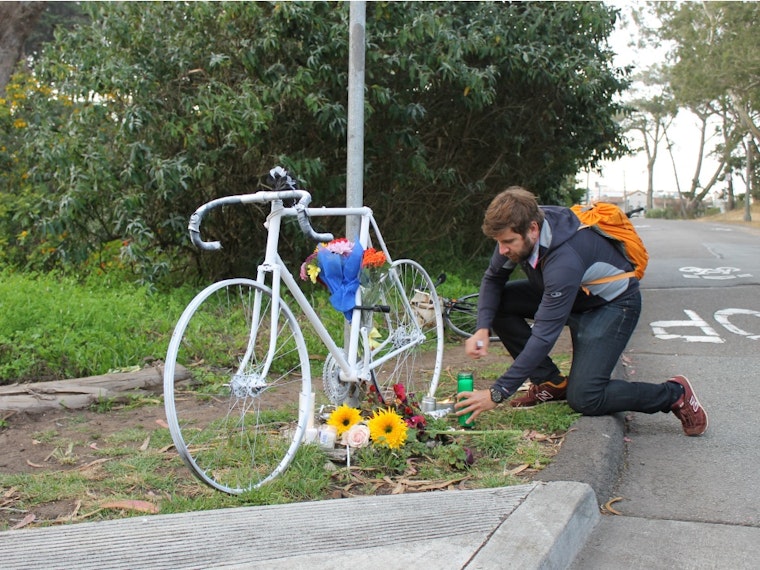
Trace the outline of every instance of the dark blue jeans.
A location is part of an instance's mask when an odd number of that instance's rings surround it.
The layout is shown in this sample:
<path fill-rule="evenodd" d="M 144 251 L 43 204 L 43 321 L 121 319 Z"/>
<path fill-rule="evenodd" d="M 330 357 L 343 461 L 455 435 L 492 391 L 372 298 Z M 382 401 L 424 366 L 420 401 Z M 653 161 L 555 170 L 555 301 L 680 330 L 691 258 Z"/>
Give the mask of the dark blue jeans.
<path fill-rule="evenodd" d="M 641 295 L 637 292 L 585 313 L 571 313 L 566 324 L 570 329 L 573 348 L 572 363 L 568 379 L 567 402 L 574 410 L 585 415 L 602 415 L 623 411 L 634 411 L 646 413 L 667 412 L 680 395 L 676 384 L 668 382 L 658 384 L 634 382 L 611 378 L 612 373 L 637 324 L 641 310 Z M 531 333 L 530 324 L 526 321 L 535 315 L 541 299 L 541 292 L 530 285 L 526 279 L 507 282 L 502 296 L 500 306 L 492 328 L 514 359 L 523 349 Z M 531 381 L 536 384 L 547 381 L 560 382 L 560 371 L 548 355 L 531 376 Z"/>

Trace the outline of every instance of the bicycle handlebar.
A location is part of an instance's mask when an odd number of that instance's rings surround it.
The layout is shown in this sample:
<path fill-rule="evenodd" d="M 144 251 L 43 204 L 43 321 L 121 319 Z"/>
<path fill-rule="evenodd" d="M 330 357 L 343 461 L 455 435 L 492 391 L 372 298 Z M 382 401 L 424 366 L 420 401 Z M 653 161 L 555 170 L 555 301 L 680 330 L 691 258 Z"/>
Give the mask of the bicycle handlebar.
<path fill-rule="evenodd" d="M 222 246 L 219 241 L 206 242 L 201 238 L 200 227 L 203 217 L 211 210 L 220 206 L 237 204 L 273 202 L 279 200 L 298 200 L 294 207 L 299 225 L 304 235 L 318 243 L 333 240 L 333 235 L 329 233 L 316 233 L 311 224 L 307 212 L 307 208 L 311 201 L 311 196 L 308 191 L 297 189 L 295 183 L 285 170 L 280 167 L 276 167 L 270 171 L 270 177 L 274 180 L 274 191 L 261 191 L 251 194 L 224 197 L 213 200 L 201 206 L 191 215 L 188 227 L 192 243 L 198 248 L 210 251 L 220 250 Z"/>

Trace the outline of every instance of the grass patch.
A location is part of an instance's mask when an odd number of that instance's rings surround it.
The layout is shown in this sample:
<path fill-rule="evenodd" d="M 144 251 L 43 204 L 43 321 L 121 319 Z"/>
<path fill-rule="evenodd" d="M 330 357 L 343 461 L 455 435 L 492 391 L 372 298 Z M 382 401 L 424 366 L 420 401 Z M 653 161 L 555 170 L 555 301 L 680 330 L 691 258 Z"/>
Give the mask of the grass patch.
<path fill-rule="evenodd" d="M 578 416 L 563 404 L 546 404 L 528 411 L 502 407 L 481 417 L 476 430 L 460 430 L 455 416 L 428 421 L 427 438 L 411 441 L 398 450 L 370 447 L 352 451 L 349 462 L 337 461 L 317 445 L 302 445 L 287 471 L 269 484 L 235 497 L 214 490 L 195 479 L 174 450 L 168 429 L 129 425 L 95 439 L 82 436 L 80 416 L 75 416 L 70 423 L 60 422 L 67 435 L 54 429 L 33 433 L 36 443 L 52 450 L 39 471 L 23 474 L 0 474 L 0 492 L 8 510 L 0 512 L 0 530 L 7 530 L 27 514 L 57 512 L 56 516 L 37 516 L 36 526 L 138 516 L 144 516 L 145 512 L 101 507 L 117 500 L 144 501 L 156 506 L 162 514 L 253 505 L 269 505 L 367 495 L 458 489 L 473 489 L 524 483 L 550 463 L 564 434 Z"/>
<path fill-rule="evenodd" d="M 397 492 L 417 492 L 456 488 L 484 488 L 525 482 L 551 462 L 563 435 L 578 416 L 563 404 L 548 404 L 524 411 L 503 406 L 478 418 L 475 431 L 461 431 L 454 415 L 429 423 L 430 438 L 412 441 L 398 451 L 369 447 L 352 453 L 350 464 L 332 461 L 325 451 L 314 445 L 302 445 L 286 473 L 259 489 L 234 497 L 213 490 L 195 479 L 174 450 L 169 430 L 154 423 L 164 416 L 161 397 L 136 396 L 127 400 L 100 399 L 87 411 L 71 412 L 55 423 L 40 424 L 40 429 L 26 435 L 26 444 L 46 458 L 26 467 L 26 473 L 0 473 L 0 494 L 4 504 L 0 514 L 0 531 L 10 528 L 29 513 L 37 514 L 35 526 L 145 515 L 144 511 L 103 507 L 116 500 L 144 501 L 156 506 L 162 514 L 253 505 L 265 505 Z M 147 360 L 163 359 L 175 322 L 196 290 L 184 289 L 164 294 L 126 284 L 85 282 L 48 276 L 26 276 L 0 271 L 0 379 L 0 383 L 85 376 L 144 365 Z M 326 294 L 315 290 L 311 301 L 339 339 L 345 319 L 329 306 Z M 503 372 L 503 364 L 476 370 L 476 387 L 484 388 Z M 314 370 L 318 375 L 323 347 L 303 321 L 309 352 L 315 357 Z M 443 372 L 438 395 L 442 398 L 456 393 L 456 374 Z M 449 295 L 460 295 L 475 289 L 469 282 L 449 276 Z M 569 367 L 570 356 L 559 355 L 556 359 L 562 369 Z M 0 425 L 3 431 L 13 429 L 13 418 L 5 418 Z M 213 390 L 207 387 L 207 398 L 213 398 Z M 292 410 L 281 417 L 286 420 L 293 415 Z M 105 432 L 105 424 L 117 426 Z M 275 409 L 272 421 L 280 419 Z M 139 421 L 128 421 L 142 413 Z"/>
<path fill-rule="evenodd" d="M 144 365 L 146 361 L 164 358 L 168 339 L 179 315 L 191 296 L 189 288 L 175 291 L 170 294 L 153 294 L 148 289 L 127 283 L 121 284 L 94 282 L 81 283 L 74 279 L 42 275 L 28 275 L 3 271 L 0 275 L 0 311 L 3 315 L 0 325 L 0 383 L 64 379 L 104 374 L 112 370 Z"/>

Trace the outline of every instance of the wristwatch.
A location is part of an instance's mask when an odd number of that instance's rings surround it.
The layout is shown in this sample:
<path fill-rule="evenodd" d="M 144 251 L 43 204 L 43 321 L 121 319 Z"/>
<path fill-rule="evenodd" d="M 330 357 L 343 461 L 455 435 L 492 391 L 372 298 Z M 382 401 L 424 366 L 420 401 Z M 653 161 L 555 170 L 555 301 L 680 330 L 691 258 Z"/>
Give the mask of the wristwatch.
<path fill-rule="evenodd" d="M 503 392 L 499 389 L 495 387 L 490 387 L 490 395 L 492 402 L 498 404 L 502 402 L 505 398 Z"/>

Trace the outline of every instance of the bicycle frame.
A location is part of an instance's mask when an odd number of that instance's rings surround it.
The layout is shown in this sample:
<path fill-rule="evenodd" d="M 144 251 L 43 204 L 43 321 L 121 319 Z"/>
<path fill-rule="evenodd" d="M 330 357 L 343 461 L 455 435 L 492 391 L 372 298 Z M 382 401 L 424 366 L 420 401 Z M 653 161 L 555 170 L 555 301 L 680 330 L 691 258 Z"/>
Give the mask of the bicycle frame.
<path fill-rule="evenodd" d="M 435 285 L 419 262 L 408 259 L 392 260 L 371 209 L 366 207 L 310 208 L 311 194 L 297 188 L 292 178 L 279 166 L 270 171 L 274 190 L 220 198 L 200 206 L 191 216 L 188 226 L 192 243 L 201 249 L 213 252 L 222 246 L 218 241 L 203 241 L 200 228 L 205 213 L 219 206 L 269 203 L 265 254 L 254 278 L 224 279 L 206 287 L 194 297 L 180 316 L 168 348 L 164 376 L 165 404 L 170 431 L 178 453 L 197 477 L 214 488 L 233 494 L 260 486 L 283 472 L 290 464 L 308 429 L 312 388 L 312 365 L 299 321 L 291 309 L 298 306 L 327 350 L 322 378 L 327 398 L 332 404 L 356 406 L 373 387 L 382 406 L 386 396 L 397 397 L 399 387 L 415 398 L 435 395 L 443 359 L 443 320 Z M 352 299 L 344 300 L 341 306 L 351 323 L 344 328 L 342 348 L 329 331 L 279 254 L 282 219 L 295 217 L 306 237 L 316 243 L 333 240 L 333 235 L 315 233 L 308 218 L 327 217 L 359 217 L 358 234 L 347 236 L 363 248 L 376 247 L 391 265 L 376 280 L 358 287 Z M 174 399 L 177 365 L 195 370 L 191 380 L 204 388 L 197 397 Z M 196 404 L 208 394 L 213 395 L 199 417 Z M 298 397 L 298 408 L 288 404 Z M 216 340 L 230 347 L 220 349 Z"/>
<path fill-rule="evenodd" d="M 350 325 L 346 352 L 339 347 L 298 285 L 292 273 L 282 260 L 278 252 L 281 223 L 283 218 L 297 216 L 300 212 L 295 208 L 285 208 L 281 200 L 272 200 L 270 212 L 266 225 L 268 234 L 264 261 L 258 266 L 256 280 L 267 286 L 266 275 L 271 273 L 272 315 L 276 315 L 279 308 L 282 282 L 301 309 L 339 368 L 341 380 L 345 382 L 369 381 L 371 371 L 402 352 L 411 348 L 424 340 L 424 335 L 417 324 L 417 339 L 386 354 L 381 359 L 370 360 L 369 332 L 361 323 L 361 292 L 357 291 L 356 305 Z M 350 208 L 346 207 L 329 208 L 306 208 L 308 217 L 337 217 L 360 216 L 359 243 L 365 249 L 371 245 L 370 234 L 374 236 L 376 243 L 371 246 L 381 249 L 390 263 L 392 260 L 371 209 L 367 207 Z M 258 322 L 261 298 L 255 300 L 253 323 Z M 358 362 L 360 337 L 365 349 L 363 362 Z M 241 370 L 246 366 L 252 347 L 249 348 L 240 366 Z M 405 295 L 403 301 L 407 311 L 414 311 L 410 301 Z M 391 271 L 391 277 L 401 289 L 397 276 Z M 266 365 L 267 371 L 272 361 L 268 359 Z M 274 328 L 276 322 L 274 318 L 270 320 Z M 274 347 L 270 347 L 270 356 Z M 270 338 L 274 341 L 274 333 Z"/>

